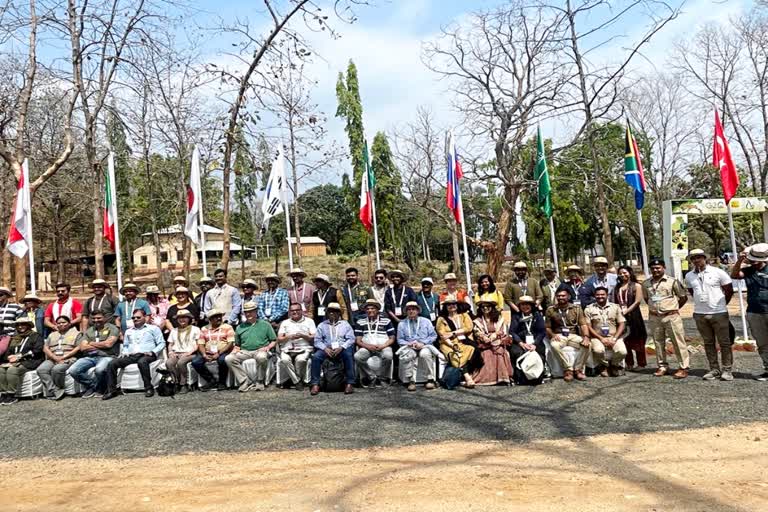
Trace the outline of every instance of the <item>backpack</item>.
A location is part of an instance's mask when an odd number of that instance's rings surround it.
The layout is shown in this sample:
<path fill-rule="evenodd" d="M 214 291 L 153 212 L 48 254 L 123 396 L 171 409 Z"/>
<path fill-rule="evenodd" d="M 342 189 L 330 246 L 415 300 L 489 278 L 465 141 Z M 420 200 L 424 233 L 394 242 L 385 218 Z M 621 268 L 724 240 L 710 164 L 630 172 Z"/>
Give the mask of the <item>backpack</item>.
<path fill-rule="evenodd" d="M 173 374 L 166 370 L 161 368 L 162 369 L 158 369 L 158 373 L 161 374 L 161 378 L 158 384 L 156 389 L 159 396 L 170 397 L 174 397 L 176 390 L 176 380 Z"/>
<path fill-rule="evenodd" d="M 322 376 L 320 384 L 321 388 L 324 392 L 343 392 L 346 384 L 345 368 L 343 361 L 339 358 L 334 359 L 326 358 L 322 364 Z"/>
<path fill-rule="evenodd" d="M 451 366 L 445 368 L 441 382 L 442 387 L 449 390 L 453 390 L 460 385 L 463 379 L 463 374 L 461 369 Z"/>

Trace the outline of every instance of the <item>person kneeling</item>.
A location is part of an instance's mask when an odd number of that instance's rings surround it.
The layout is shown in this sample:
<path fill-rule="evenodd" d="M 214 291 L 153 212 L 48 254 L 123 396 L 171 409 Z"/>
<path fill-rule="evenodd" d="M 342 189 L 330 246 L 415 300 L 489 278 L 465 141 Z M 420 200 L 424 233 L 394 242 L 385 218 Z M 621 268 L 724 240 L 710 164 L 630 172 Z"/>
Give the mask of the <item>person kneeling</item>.
<path fill-rule="evenodd" d="M 275 346 L 277 337 L 269 321 L 257 318 L 257 303 L 249 302 L 243 306 L 246 321 L 240 324 L 235 331 L 235 345 L 229 355 L 225 359 L 228 366 L 239 386 L 238 391 L 245 392 L 252 390 L 261 391 L 265 389 L 265 381 L 269 360 L 270 352 Z M 242 363 L 249 359 L 254 359 L 257 365 L 256 376 L 256 383 L 252 382 L 250 378 L 242 367 Z"/>
<path fill-rule="evenodd" d="M 378 386 L 381 380 L 390 383 L 390 371 L 393 359 L 393 352 L 391 347 L 395 341 L 395 330 L 390 319 L 380 314 L 380 305 L 376 299 L 368 299 L 365 304 L 365 317 L 358 320 L 354 328 L 356 343 L 358 349 L 354 356 L 355 362 L 359 364 L 363 375 L 361 380 L 367 381 L 362 383 L 364 387 L 369 383 L 371 387 Z"/>
<path fill-rule="evenodd" d="M 278 363 L 282 371 L 280 377 L 287 377 L 280 384 L 286 387 L 288 379 L 292 382 L 297 390 L 303 390 L 307 366 L 312 349 L 312 344 L 317 330 L 314 322 L 311 318 L 304 316 L 301 303 L 292 303 L 289 307 L 289 318 L 283 321 L 280 326 L 277 339 L 280 346 L 280 358 Z"/>
<path fill-rule="evenodd" d="M 155 361 L 165 348 L 165 342 L 161 329 L 154 325 L 147 324 L 147 316 L 142 309 L 135 309 L 131 316 L 133 326 L 126 330 L 121 354 L 118 358 L 111 360 L 107 368 L 106 376 L 107 380 L 107 392 L 101 399 L 108 400 L 120 395 L 117 388 L 117 371 L 133 364 L 137 364 L 144 386 L 146 397 L 152 397 L 155 393 L 151 378 L 150 365 Z"/>
<path fill-rule="evenodd" d="M 342 309 L 339 303 L 330 303 L 325 309 L 326 319 L 318 325 L 314 341 L 316 350 L 312 357 L 311 368 L 311 395 L 317 395 L 320 391 L 320 384 L 321 370 L 325 360 L 341 361 L 344 367 L 345 379 L 344 394 L 353 394 L 353 385 L 355 381 L 354 354 L 355 335 L 349 323 L 341 318 Z"/>
<path fill-rule="evenodd" d="M 421 316 L 421 306 L 416 302 L 407 302 L 406 307 L 406 319 L 398 323 L 397 336 L 397 342 L 400 347 L 397 353 L 400 364 L 399 368 L 400 380 L 407 385 L 408 391 L 416 391 L 417 360 L 428 380 L 424 388 L 430 390 L 435 388 L 435 356 L 438 352 L 434 344 L 437 338 L 437 334 L 430 320 Z"/>
<path fill-rule="evenodd" d="M 624 333 L 625 319 L 618 304 L 608 302 L 608 289 L 604 287 L 598 287 L 593 291 L 596 302 L 586 307 L 585 314 L 589 322 L 589 328 L 591 339 L 591 348 L 594 362 L 598 365 L 601 377 L 616 377 L 620 375 L 622 362 L 626 356 L 627 352 L 622 336 Z M 612 350 L 611 361 L 606 361 L 606 350 Z"/>
<path fill-rule="evenodd" d="M 198 353 L 198 341 L 200 337 L 200 329 L 191 324 L 195 316 L 189 310 L 181 309 L 176 314 L 176 321 L 179 326 L 172 329 L 168 339 L 169 353 L 166 363 L 166 368 L 174 377 L 177 384 L 177 389 L 182 395 L 189 391 L 188 383 L 189 375 L 187 365 L 195 359 Z"/>

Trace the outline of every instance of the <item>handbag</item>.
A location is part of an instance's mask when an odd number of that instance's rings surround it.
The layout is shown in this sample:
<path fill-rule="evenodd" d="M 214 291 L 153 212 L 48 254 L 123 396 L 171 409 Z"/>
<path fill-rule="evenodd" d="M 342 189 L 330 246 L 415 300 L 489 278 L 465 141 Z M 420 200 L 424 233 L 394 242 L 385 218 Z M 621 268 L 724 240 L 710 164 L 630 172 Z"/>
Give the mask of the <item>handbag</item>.
<path fill-rule="evenodd" d="M 458 368 L 453 366 L 448 366 L 444 371 L 441 381 L 441 384 L 445 389 L 452 390 L 459 386 L 463 379 L 463 375 L 462 370 Z"/>

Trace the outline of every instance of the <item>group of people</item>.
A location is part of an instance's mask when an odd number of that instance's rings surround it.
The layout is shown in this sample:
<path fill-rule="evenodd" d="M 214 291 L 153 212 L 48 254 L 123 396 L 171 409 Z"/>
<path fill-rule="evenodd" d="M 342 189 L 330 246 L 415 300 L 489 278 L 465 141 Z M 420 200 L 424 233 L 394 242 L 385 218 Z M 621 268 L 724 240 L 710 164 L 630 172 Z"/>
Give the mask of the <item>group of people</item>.
<path fill-rule="evenodd" d="M 0 287 L 0 404 L 15 404 L 26 372 L 37 372 L 45 397 L 57 401 L 65 397 L 67 374 L 80 386 L 82 398 L 98 397 L 107 400 L 120 396 L 119 371 L 134 364 L 138 367 L 147 397 L 153 396 L 152 365 L 161 358 L 181 394 L 191 391 L 190 366 L 197 373 L 199 391 L 237 389 L 241 392 L 264 390 L 272 362 L 277 368 L 278 386 L 302 390 L 308 383 L 312 396 L 321 392 L 321 378 L 330 360 L 342 368 L 345 394 L 353 393 L 356 385 L 375 388 L 399 381 L 410 391 L 416 391 L 419 380 L 428 391 L 439 386 L 438 368 L 445 365 L 444 380 L 449 374 L 466 388 L 491 385 L 537 385 L 548 379 L 547 348 L 553 353 L 566 382 L 586 380 L 585 366 L 590 354 L 601 377 L 612 377 L 647 365 L 645 346 L 649 333 L 655 343 L 659 378 L 670 373 L 666 344 L 669 339 L 678 365 L 671 377 L 681 380 L 689 376 L 690 360 L 679 310 L 691 296 L 694 303 L 694 320 L 704 342 L 709 368 L 704 380 L 733 380 L 733 334 L 726 306 L 734 293 L 732 279 L 743 279 L 746 284 L 749 322 L 765 371 L 756 378 L 768 381 L 768 244 L 756 244 L 740 255 L 730 273 L 709 264 L 704 250 L 693 250 L 689 257 L 692 269 L 682 282 L 667 274 L 663 259 L 650 261 L 651 274 L 641 285 L 629 265 L 612 272 L 605 257 L 592 258 L 593 274 L 586 279 L 580 266 L 569 266 L 562 281 L 553 267 L 544 269 L 543 279 L 533 279 L 525 262 L 514 263 L 514 276 L 501 292 L 487 273 L 478 278 L 476 292 L 460 289 L 456 274 L 445 274 L 443 291 L 436 293 L 432 277 L 422 278 L 418 291 L 408 285 L 408 276 L 400 270 L 376 270 L 372 286 L 360 282 L 358 269 L 347 268 L 344 283 L 336 287 L 327 275 L 319 274 L 306 283 L 307 274 L 300 268 L 290 270 L 291 286 L 283 289 L 279 275 L 268 273 L 262 293 L 254 280 L 244 279 L 241 290 L 227 283 L 227 271 L 220 269 L 199 281 L 199 292 L 192 292 L 183 276 L 174 278 L 175 292 L 165 298 L 156 286 L 146 286 L 144 298 L 139 287 L 131 282 L 121 288 L 121 300 L 109 292 L 108 284 L 99 278 L 91 283 L 93 295 L 83 303 L 71 297 L 69 284 L 56 284 L 57 300 L 43 308 L 40 298 L 30 294 L 16 305 L 9 289 Z M 647 327 L 639 307 L 645 300 L 649 314 Z M 256 369 L 249 371 L 243 363 L 252 359 Z M 510 321 L 503 316 L 505 305 L 510 311 Z"/>

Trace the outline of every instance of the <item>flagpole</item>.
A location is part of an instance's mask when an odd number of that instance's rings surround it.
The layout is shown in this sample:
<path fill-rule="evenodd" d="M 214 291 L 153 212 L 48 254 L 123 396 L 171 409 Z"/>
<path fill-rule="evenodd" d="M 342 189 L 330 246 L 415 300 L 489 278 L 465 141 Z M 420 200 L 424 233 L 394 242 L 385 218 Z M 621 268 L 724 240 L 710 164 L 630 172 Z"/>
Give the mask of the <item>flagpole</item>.
<path fill-rule="evenodd" d="M 198 213 L 200 236 L 202 252 L 202 265 L 203 277 L 208 277 L 207 270 L 207 264 L 206 247 L 203 210 L 202 189 L 202 172 L 199 172 L 199 180 L 198 180 L 196 193 L 199 194 L 199 204 Z M 195 153 L 199 153 L 199 148 L 196 144 L 193 150 Z M 197 156 L 198 164 L 199 166 L 199 154 Z"/>
<path fill-rule="evenodd" d="M 117 270 L 117 289 L 122 290 L 122 262 L 119 229 L 118 213 L 116 197 L 116 175 L 114 163 L 114 152 L 110 151 L 108 158 L 108 175 L 110 182 L 110 200 L 114 213 L 114 219 L 115 247 Z"/>
<path fill-rule="evenodd" d="M 642 210 L 636 209 L 638 221 L 640 238 L 641 254 L 643 270 L 646 277 L 650 276 L 648 265 L 648 257 L 645 238 L 644 227 L 644 223 L 642 215 Z"/>
<path fill-rule="evenodd" d="M 742 292 L 742 281 L 738 279 L 738 287 L 737 292 L 739 301 L 740 313 L 742 323 L 743 335 L 743 340 L 747 341 L 749 338 L 743 299 Z M 730 240 L 734 257 L 737 258 L 738 254 L 735 236 L 732 211 L 730 201 L 726 202 L 730 234 Z"/>
<path fill-rule="evenodd" d="M 376 257 L 376 261 L 377 269 L 382 269 L 381 264 L 378 235 L 377 220 L 376 206 L 375 199 L 375 188 L 372 190 L 370 190 L 371 198 L 371 202 L 373 217 L 374 237 Z M 366 175 L 365 179 L 368 179 L 370 184 L 370 178 L 368 175 L 368 171 L 366 171 Z"/>
<path fill-rule="evenodd" d="M 474 305 L 472 290 L 472 286 L 470 270 L 469 257 L 467 245 L 467 241 L 462 196 L 459 190 L 458 192 L 458 204 L 461 220 L 462 218 L 461 226 L 461 230 L 463 243 L 465 271 L 467 286 L 467 296 L 470 301 L 470 306 L 473 307 Z"/>
<path fill-rule="evenodd" d="M 291 237 L 291 233 L 290 214 L 285 194 L 284 195 L 284 209 L 286 220 L 286 227 L 288 247 L 289 266 L 290 270 L 294 268 L 292 251 Z"/>
<path fill-rule="evenodd" d="M 28 207 L 26 212 L 27 220 L 27 224 L 29 235 L 29 246 L 28 251 L 30 274 L 30 286 L 31 292 L 34 296 L 36 293 L 36 280 L 34 258 L 34 249 L 31 207 L 31 185 L 29 178 L 28 159 L 25 158 L 22 168 L 23 178 L 25 186 L 25 201 Z"/>
<path fill-rule="evenodd" d="M 551 246 L 553 262 L 556 274 L 559 275 L 560 273 L 559 263 L 557 249 L 555 233 L 554 225 L 553 216 L 549 216 L 550 235 L 551 241 Z"/>

